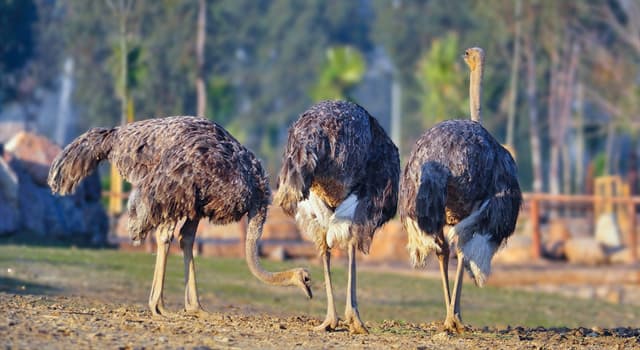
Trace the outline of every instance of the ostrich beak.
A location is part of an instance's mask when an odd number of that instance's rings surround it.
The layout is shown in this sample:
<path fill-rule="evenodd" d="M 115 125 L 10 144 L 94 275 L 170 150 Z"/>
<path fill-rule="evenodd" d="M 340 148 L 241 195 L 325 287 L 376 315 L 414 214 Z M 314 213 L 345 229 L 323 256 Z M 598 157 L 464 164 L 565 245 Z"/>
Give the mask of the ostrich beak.
<path fill-rule="evenodd" d="M 313 296 L 311 286 L 311 281 L 310 279 L 306 279 L 304 283 L 304 287 L 302 288 L 308 298 L 308 299 L 312 299 Z"/>

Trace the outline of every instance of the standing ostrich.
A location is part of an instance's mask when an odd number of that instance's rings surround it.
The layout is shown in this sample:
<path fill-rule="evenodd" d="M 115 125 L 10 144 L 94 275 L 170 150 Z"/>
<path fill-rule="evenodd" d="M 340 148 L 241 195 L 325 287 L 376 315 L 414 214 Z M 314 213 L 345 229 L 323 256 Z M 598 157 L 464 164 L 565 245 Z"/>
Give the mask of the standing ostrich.
<path fill-rule="evenodd" d="M 314 241 L 323 261 L 325 286 L 327 295 L 327 317 L 317 330 L 334 330 L 338 324 L 332 290 L 330 268 L 330 249 L 335 246 L 346 247 L 348 254 L 349 266 L 345 318 L 351 333 L 368 333 L 359 315 L 356 297 L 356 248 L 367 254 L 375 230 L 394 216 L 396 211 L 399 176 L 399 155 L 396 147 L 376 120 L 362 107 L 353 103 L 341 101 L 325 101 L 312 106 L 289 129 L 288 140 L 279 177 L 279 189 L 273 201 L 288 214 L 295 217 L 298 224 Z"/>
<path fill-rule="evenodd" d="M 149 302 L 152 315 L 166 314 L 163 302 L 163 290 L 167 256 L 176 225 L 182 219 L 186 219 L 181 228 L 178 238 L 184 256 L 185 276 L 185 308 L 187 312 L 203 313 L 198 298 L 192 249 L 199 219 L 207 217 L 214 223 L 223 224 L 238 221 L 247 213 L 246 259 L 251 272 L 259 279 L 268 284 L 300 287 L 310 299 L 311 293 L 308 271 L 300 268 L 274 273 L 265 271 L 260 265 L 257 250 L 257 242 L 261 235 L 270 196 L 270 189 L 264 171 L 256 157 L 219 125 L 201 118 L 191 117 L 171 117 L 140 121 L 114 128 L 95 128 L 78 137 L 57 156 L 50 169 L 48 183 L 52 190 L 63 195 L 73 192 L 78 183 L 96 168 L 100 161 L 108 159 L 134 187 L 128 201 L 128 231 L 134 243 L 139 243 L 154 229 L 157 246 L 157 255 Z"/>
<path fill-rule="evenodd" d="M 464 328 L 461 320 L 460 307 L 463 267 L 467 269 L 478 286 L 482 287 L 490 272 L 492 257 L 496 251 L 514 231 L 522 198 L 517 178 L 516 164 L 507 150 L 502 147 L 480 123 L 480 95 L 484 53 L 479 47 L 465 50 L 465 60 L 471 71 L 471 120 L 451 120 L 440 123 L 427 130 L 416 143 L 404 170 L 400 190 L 400 216 L 408 235 L 408 248 L 414 267 L 423 266 L 429 253 L 435 251 L 439 264 L 447 312 L 444 324 L 446 330 L 460 332 Z M 456 241 L 457 266 L 453 294 L 449 290 L 448 276 L 449 246 Z M 452 226 L 445 237 L 443 230 L 445 224 Z"/>

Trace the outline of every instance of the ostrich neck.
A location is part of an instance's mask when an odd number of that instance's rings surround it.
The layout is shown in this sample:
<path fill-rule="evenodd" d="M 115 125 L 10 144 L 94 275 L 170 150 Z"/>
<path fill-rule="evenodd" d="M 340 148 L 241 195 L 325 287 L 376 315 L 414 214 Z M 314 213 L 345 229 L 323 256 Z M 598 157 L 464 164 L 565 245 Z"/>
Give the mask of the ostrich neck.
<path fill-rule="evenodd" d="M 481 111 L 481 99 L 482 89 L 481 85 L 483 77 L 483 65 L 481 62 L 475 69 L 471 70 L 470 75 L 470 112 L 472 121 L 482 122 Z"/>
<path fill-rule="evenodd" d="M 263 227 L 266 217 L 266 208 L 260 210 L 254 215 L 249 217 L 248 224 L 245 246 L 246 252 L 246 260 L 249 268 L 253 275 L 260 280 L 266 283 L 274 285 L 290 285 L 291 277 L 291 271 L 277 272 L 273 273 L 266 270 L 260 265 L 258 250 L 258 241 L 262 234 Z"/>

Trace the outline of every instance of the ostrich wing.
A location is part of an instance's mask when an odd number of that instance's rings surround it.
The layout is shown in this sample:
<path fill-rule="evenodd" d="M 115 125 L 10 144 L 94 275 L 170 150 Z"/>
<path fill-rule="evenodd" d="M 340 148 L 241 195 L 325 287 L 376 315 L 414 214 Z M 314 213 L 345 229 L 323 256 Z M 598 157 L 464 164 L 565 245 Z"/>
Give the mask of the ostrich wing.
<path fill-rule="evenodd" d="M 371 146 L 369 150 L 369 156 L 366 166 L 365 178 L 359 183 L 355 190 L 356 195 L 360 200 L 355 212 L 354 224 L 352 228 L 353 232 L 359 239 L 360 244 L 358 248 L 365 253 L 368 251 L 374 231 L 393 217 L 396 213 L 397 205 L 400 165 L 399 156 L 397 148 L 386 134 L 375 118 L 369 117 L 372 136 Z"/>

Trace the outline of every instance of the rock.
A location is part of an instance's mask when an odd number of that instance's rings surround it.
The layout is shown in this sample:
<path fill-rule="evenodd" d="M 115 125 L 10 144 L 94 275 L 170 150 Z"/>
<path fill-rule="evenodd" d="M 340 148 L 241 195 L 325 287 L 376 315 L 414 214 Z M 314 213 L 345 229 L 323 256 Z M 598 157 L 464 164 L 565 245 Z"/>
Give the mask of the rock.
<path fill-rule="evenodd" d="M 0 159 L 0 236 L 15 233 L 19 226 L 18 195 L 18 181 L 17 176 L 1 156 Z"/>
<path fill-rule="evenodd" d="M 61 148 L 46 138 L 32 133 L 21 131 L 12 138 L 5 144 L 4 149 L 13 158 L 17 158 L 22 162 L 25 169 L 31 176 L 34 182 L 42 186 L 46 186 L 46 184 L 50 164 L 52 163 L 57 154 L 61 152 Z"/>
<path fill-rule="evenodd" d="M 553 219 L 550 223 L 547 238 L 542 244 L 542 251 L 545 256 L 552 259 L 565 259 L 565 243 L 572 235 L 568 227 L 567 222 L 563 219 Z"/>
<path fill-rule="evenodd" d="M 287 240 L 302 240 L 301 235 L 294 219 L 286 214 L 284 212 L 280 207 L 271 205 L 269 208 L 263 231 L 262 239 Z"/>
<path fill-rule="evenodd" d="M 398 220 L 391 220 L 376 232 L 373 238 L 368 255 L 364 257 L 364 260 L 370 261 L 389 262 L 407 262 L 409 259 L 406 247 L 408 238 L 400 221 Z"/>
<path fill-rule="evenodd" d="M 494 256 L 493 261 L 498 263 L 511 264 L 525 263 L 531 261 L 532 257 L 532 238 L 527 235 L 517 234 L 510 237 L 503 248 L 499 249 Z"/>
<path fill-rule="evenodd" d="M 602 264 L 607 262 L 607 258 L 604 250 L 601 244 L 593 238 L 585 238 L 581 237 L 579 238 L 572 238 L 566 241 L 565 246 L 566 256 L 568 261 L 575 264 L 596 265 Z"/>
<path fill-rule="evenodd" d="M 18 202 L 18 180 L 17 176 L 14 171 L 10 168 L 9 164 L 0 155 L 0 196 L 4 201 L 8 201 L 15 206 Z"/>
<path fill-rule="evenodd" d="M 52 205 L 50 192 L 46 188 L 38 186 L 30 180 L 30 176 L 23 173 L 25 172 L 18 172 L 20 177 L 19 186 L 19 190 L 20 196 L 19 201 L 20 219 L 22 223 L 22 229 L 42 237 L 46 236 L 47 232 L 47 227 L 44 222 L 45 214 L 45 207 L 47 204 Z"/>
<path fill-rule="evenodd" d="M 631 263 L 633 259 L 632 258 L 632 253 L 630 247 L 626 247 L 620 249 L 608 251 L 608 257 L 609 261 L 613 264 L 622 264 Z M 638 246 L 637 250 L 640 254 L 640 246 Z"/>
<path fill-rule="evenodd" d="M 548 234 L 548 239 L 550 242 L 561 241 L 565 241 L 569 239 L 572 235 L 569 229 L 565 220 L 561 219 L 554 219 L 550 222 Z"/>
<path fill-rule="evenodd" d="M 44 137 L 25 132 L 20 132 L 9 140 L 4 147 L 5 157 L 0 157 L 0 234 L 11 231 L 31 234 L 36 237 L 61 240 L 65 242 L 77 244 L 105 244 L 108 227 L 107 217 L 101 204 L 101 190 L 99 176 L 96 172 L 79 184 L 76 193 L 68 196 L 54 196 L 47 185 L 46 181 L 50 164 L 61 149 Z"/>
<path fill-rule="evenodd" d="M 203 239 L 237 239 L 241 237 L 241 230 L 243 230 L 246 223 L 246 218 L 242 218 L 240 222 L 231 223 L 226 225 L 215 225 L 211 223 L 206 219 L 202 219 L 199 224 L 196 237 Z"/>
<path fill-rule="evenodd" d="M 619 248 L 622 244 L 621 235 L 620 230 L 615 217 L 614 213 L 605 213 L 600 216 L 597 221 L 596 226 L 595 235 L 595 239 L 607 248 Z"/>
<path fill-rule="evenodd" d="M 270 260 L 279 261 L 284 261 L 288 258 L 287 253 L 285 249 L 281 244 L 274 249 L 270 252 L 268 256 Z"/>
<path fill-rule="evenodd" d="M 11 204 L 0 195 L 0 236 L 11 234 L 15 233 L 19 227 L 19 219 L 20 215 L 17 206 Z"/>

